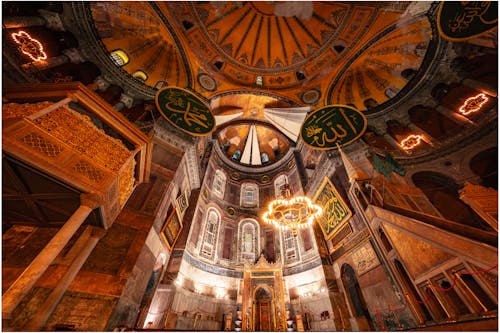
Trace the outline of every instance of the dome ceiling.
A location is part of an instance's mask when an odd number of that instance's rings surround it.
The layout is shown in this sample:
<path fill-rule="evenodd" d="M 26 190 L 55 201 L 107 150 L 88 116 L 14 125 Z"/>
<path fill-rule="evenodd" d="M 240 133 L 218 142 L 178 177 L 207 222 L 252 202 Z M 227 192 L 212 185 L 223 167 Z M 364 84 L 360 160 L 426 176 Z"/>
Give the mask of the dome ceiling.
<path fill-rule="evenodd" d="M 230 125 L 224 128 L 219 132 L 217 140 L 222 150 L 228 158 L 243 165 L 254 166 L 268 165 L 277 161 L 283 157 L 289 148 L 289 143 L 286 138 L 274 129 L 263 124 L 249 124 L 242 124 Z"/>
<path fill-rule="evenodd" d="M 130 75 L 140 70 L 147 74 L 146 84 L 152 87 L 162 81 L 174 86 L 193 89 L 208 99 L 218 96 L 238 92 L 251 91 L 273 95 L 299 105 L 349 104 L 364 112 L 368 107 L 386 102 L 408 83 L 408 78 L 401 74 L 406 70 L 418 71 L 432 36 L 429 22 L 425 16 L 405 15 L 407 2 L 226 2 L 161 2 L 153 3 L 131 2 L 94 2 L 90 4 L 96 28 L 108 51 L 122 49 L 130 56 L 130 62 L 123 67 Z M 256 82 L 260 75 L 264 84 L 260 87 Z"/>
<path fill-rule="evenodd" d="M 131 60 L 120 67 L 133 76 L 138 71 L 146 73 L 144 84 L 155 89 L 166 85 L 188 89 L 205 98 L 215 116 L 231 119 L 231 123 L 259 120 L 275 126 L 264 114 L 266 108 L 310 107 L 315 109 L 325 105 L 337 104 L 348 105 L 369 114 L 374 107 L 389 101 L 405 87 L 420 69 L 428 52 L 432 36 L 431 24 L 425 14 L 427 8 L 408 7 L 410 2 L 242 2 L 220 1 L 189 2 L 181 1 L 157 2 L 93 2 L 89 4 L 96 29 L 107 51 L 123 50 Z M 245 124 L 242 140 L 246 142 L 250 131 Z M 283 135 L 290 137 L 277 125 Z"/>

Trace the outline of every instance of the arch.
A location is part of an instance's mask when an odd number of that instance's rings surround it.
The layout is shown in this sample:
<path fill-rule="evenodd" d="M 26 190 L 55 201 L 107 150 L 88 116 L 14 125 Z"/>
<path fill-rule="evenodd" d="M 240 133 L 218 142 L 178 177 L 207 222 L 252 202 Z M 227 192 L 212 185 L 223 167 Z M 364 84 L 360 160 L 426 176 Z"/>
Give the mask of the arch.
<path fill-rule="evenodd" d="M 259 199 L 259 190 L 257 184 L 253 183 L 244 183 L 241 185 L 240 196 L 240 206 L 242 207 L 251 208 L 258 207 Z"/>
<path fill-rule="evenodd" d="M 200 256 L 208 259 L 215 260 L 216 248 L 217 244 L 218 232 L 220 225 L 221 218 L 220 214 L 217 209 L 212 207 L 208 209 L 206 216 L 205 225 L 203 232 L 203 236 L 201 245 L 200 250 Z"/>
<path fill-rule="evenodd" d="M 444 137 L 448 135 L 452 132 L 459 130 L 460 126 L 456 123 L 443 115 L 432 108 L 428 108 L 420 105 L 418 105 L 411 108 L 408 112 L 411 122 L 423 130 L 434 138 L 439 139 Z"/>
<path fill-rule="evenodd" d="M 390 252 L 393 248 L 389 240 L 385 234 L 384 229 L 383 231 L 382 227 L 379 227 L 378 230 L 379 237 L 386 251 L 386 252 Z"/>
<path fill-rule="evenodd" d="M 280 198 L 283 197 L 283 192 L 285 189 L 285 187 L 288 182 L 288 176 L 284 174 L 282 174 L 275 179 L 274 184 L 275 192 L 275 196 L 276 198 Z"/>
<path fill-rule="evenodd" d="M 420 324 L 424 324 L 426 320 L 427 322 L 433 319 L 427 308 L 423 304 L 423 302 L 412 281 L 401 262 L 395 258 L 393 262 L 396 269 L 396 273 L 399 277 L 402 284 L 403 290 L 407 292 L 411 295 L 412 299 L 416 299 L 415 306 L 412 310 L 417 312 L 416 317 Z"/>
<path fill-rule="evenodd" d="M 474 174 L 480 177 L 481 181 L 480 185 L 498 190 L 498 147 L 491 147 L 491 148 L 484 150 L 472 157 L 469 163 L 470 168 Z"/>
<path fill-rule="evenodd" d="M 144 71 L 140 70 L 138 70 L 132 74 L 133 77 L 139 80 L 144 82 L 147 81 L 148 77 L 148 76 Z"/>
<path fill-rule="evenodd" d="M 448 84 L 441 82 L 437 84 L 436 84 L 431 91 L 431 96 L 435 98 L 435 99 L 439 101 L 445 96 L 448 94 L 450 88 Z"/>
<path fill-rule="evenodd" d="M 118 66 L 121 67 L 128 64 L 130 60 L 129 56 L 128 55 L 125 51 L 121 49 L 118 49 L 111 52 L 110 55 L 111 60 Z"/>
<path fill-rule="evenodd" d="M 274 309 L 273 298 L 273 293 L 269 286 L 265 285 L 260 285 L 254 290 L 253 297 L 255 308 L 253 319 L 253 326 L 255 331 L 272 331 L 274 326 L 274 317 L 273 313 Z"/>
<path fill-rule="evenodd" d="M 373 98 L 369 98 L 365 100 L 364 100 L 363 104 L 367 110 L 370 110 L 378 106 L 378 102 L 374 99 Z"/>
<path fill-rule="evenodd" d="M 298 246 L 298 237 L 294 236 L 290 229 L 280 229 L 281 240 L 282 250 L 283 255 L 282 258 L 282 264 L 290 264 L 296 262 L 300 260 L 300 252 Z"/>
<path fill-rule="evenodd" d="M 157 89 L 162 89 L 160 88 L 164 87 L 168 86 L 168 83 L 165 81 L 159 81 L 155 84 L 154 88 Z"/>
<path fill-rule="evenodd" d="M 212 186 L 213 192 L 215 195 L 221 199 L 225 198 L 224 197 L 227 179 L 225 172 L 219 169 L 215 170 L 215 174 Z"/>
<path fill-rule="evenodd" d="M 341 279 L 348 296 L 353 314 L 357 318 L 361 317 L 366 319 L 368 327 L 360 327 L 360 330 L 374 330 L 374 326 L 372 321 L 364 298 L 355 272 L 353 268 L 348 264 L 344 263 L 341 268 Z"/>
<path fill-rule="evenodd" d="M 446 219 L 485 230 L 492 230 L 490 226 L 485 223 L 472 209 L 459 199 L 458 186 L 453 179 L 443 174 L 430 171 L 422 171 L 412 175 L 412 180 L 416 187 L 420 188 L 430 201 Z"/>
<path fill-rule="evenodd" d="M 238 228 L 238 247 L 239 259 L 241 263 L 247 260 L 255 261 L 257 259 L 260 252 L 260 226 L 256 220 L 252 219 L 244 219 L 239 222 Z"/>

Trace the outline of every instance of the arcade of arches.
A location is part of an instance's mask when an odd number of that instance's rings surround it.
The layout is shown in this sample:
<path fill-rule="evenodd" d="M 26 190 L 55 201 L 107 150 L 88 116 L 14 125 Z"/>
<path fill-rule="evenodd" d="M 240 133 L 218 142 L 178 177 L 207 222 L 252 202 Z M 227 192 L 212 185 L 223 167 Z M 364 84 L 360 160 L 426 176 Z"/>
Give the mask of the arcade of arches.
<path fill-rule="evenodd" d="M 363 1 L 263 1 L 39 2 L 3 1 L 2 136 L 2 331 L 394 331 L 399 330 L 498 331 L 498 96 L 497 2 Z M 306 195 L 323 208 L 322 216 L 296 233 L 264 223 L 262 215 L 270 201 L 283 195 L 286 187 L 295 195 Z M 206 107 L 215 124 L 209 134 L 200 132 L 211 120 L 203 115 L 184 119 L 189 128 L 169 118 L 159 94 L 178 90 Z M 347 127 L 327 120 L 308 130 L 325 131 L 321 139 L 301 130 L 323 110 L 330 117 L 339 109 L 356 135 L 347 142 Z M 470 25 L 445 25 L 466 14 Z M 325 135 L 328 129 L 336 133 L 333 140 Z"/>

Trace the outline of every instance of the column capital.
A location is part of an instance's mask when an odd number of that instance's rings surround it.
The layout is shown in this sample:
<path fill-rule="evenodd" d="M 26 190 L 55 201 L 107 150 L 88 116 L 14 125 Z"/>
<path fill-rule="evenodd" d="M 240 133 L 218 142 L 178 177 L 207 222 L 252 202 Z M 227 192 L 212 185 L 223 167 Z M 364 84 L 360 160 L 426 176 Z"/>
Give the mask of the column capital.
<path fill-rule="evenodd" d="M 46 26 L 50 29 L 58 31 L 65 31 L 65 29 L 61 19 L 58 13 L 50 11 L 43 9 L 39 9 L 38 12 L 45 20 L 46 22 Z"/>
<path fill-rule="evenodd" d="M 122 102 L 127 108 L 131 108 L 133 106 L 134 98 L 127 94 L 122 93 L 120 97 L 120 102 Z"/>
<path fill-rule="evenodd" d="M 101 91 L 103 91 L 107 90 L 110 85 L 110 83 L 108 80 L 101 76 L 99 76 L 95 79 L 94 83 L 97 85 L 97 89 Z"/>
<path fill-rule="evenodd" d="M 78 50 L 74 48 L 69 48 L 71 49 L 66 49 L 62 50 L 62 53 L 68 57 L 71 63 L 78 64 L 84 62 L 85 60 Z"/>
<path fill-rule="evenodd" d="M 94 209 L 98 207 L 103 204 L 103 200 L 101 196 L 95 193 L 82 193 L 80 196 L 80 202 L 82 206 L 85 206 Z"/>

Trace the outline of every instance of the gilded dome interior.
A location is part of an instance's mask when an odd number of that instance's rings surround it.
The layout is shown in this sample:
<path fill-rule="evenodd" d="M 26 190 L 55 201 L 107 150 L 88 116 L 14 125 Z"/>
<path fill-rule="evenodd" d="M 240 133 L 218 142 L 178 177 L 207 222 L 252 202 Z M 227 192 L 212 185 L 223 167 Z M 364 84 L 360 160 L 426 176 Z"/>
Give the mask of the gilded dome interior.
<path fill-rule="evenodd" d="M 130 62 L 122 68 L 133 76 L 139 70 L 147 74 L 145 84 L 153 88 L 163 82 L 167 85 L 182 87 L 192 86 L 207 99 L 226 94 L 248 91 L 263 94 L 273 94 L 298 105 L 320 105 L 339 104 L 350 105 L 362 111 L 385 102 L 397 94 L 411 79 L 404 71 L 419 71 L 433 33 L 426 15 L 412 16 L 405 13 L 408 3 L 401 3 L 287 2 L 186 2 L 134 3 L 108 2 L 103 3 L 91 3 L 92 15 L 99 35 L 108 51 L 122 49 L 130 56 Z M 262 77 L 262 85 L 256 82 Z"/>

